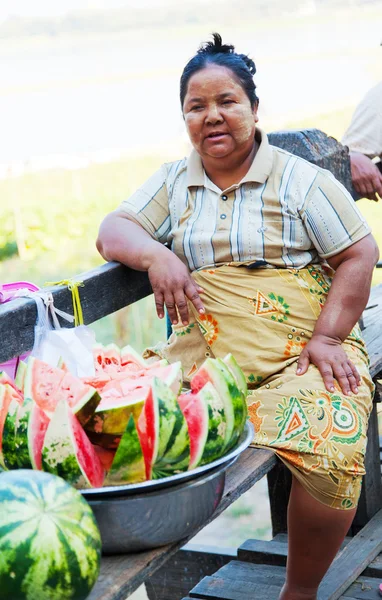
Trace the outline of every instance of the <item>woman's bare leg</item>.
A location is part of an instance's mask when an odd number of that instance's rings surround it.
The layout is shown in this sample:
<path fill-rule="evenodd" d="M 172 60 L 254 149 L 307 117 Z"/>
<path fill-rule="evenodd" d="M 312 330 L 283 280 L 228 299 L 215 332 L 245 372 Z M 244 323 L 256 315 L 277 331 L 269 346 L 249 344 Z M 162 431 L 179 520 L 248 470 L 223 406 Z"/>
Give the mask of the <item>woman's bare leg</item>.
<path fill-rule="evenodd" d="M 288 545 L 287 578 L 280 596 L 279 600 L 315 600 L 318 586 L 334 558 L 351 524 L 355 514 L 355 510 L 341 510 L 329 508 L 313 498 L 293 476 L 292 489 L 288 509 Z"/>

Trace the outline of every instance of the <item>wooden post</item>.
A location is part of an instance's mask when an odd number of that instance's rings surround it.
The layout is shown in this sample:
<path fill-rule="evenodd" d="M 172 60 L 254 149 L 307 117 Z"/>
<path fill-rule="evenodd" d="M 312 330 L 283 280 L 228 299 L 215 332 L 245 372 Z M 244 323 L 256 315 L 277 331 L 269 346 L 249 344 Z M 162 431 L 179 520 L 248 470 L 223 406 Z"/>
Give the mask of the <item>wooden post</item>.
<path fill-rule="evenodd" d="M 381 386 L 377 383 L 372 412 L 370 416 L 367 436 L 368 440 L 365 462 L 366 475 L 364 477 L 361 495 L 356 515 L 352 525 L 352 533 L 355 534 L 382 508 L 382 491 L 381 468 L 379 457 L 380 453 L 377 408 L 378 402 L 381 402 Z"/>
<path fill-rule="evenodd" d="M 280 460 L 278 460 L 276 466 L 267 474 L 268 488 L 271 512 L 272 530 L 273 537 L 281 533 L 287 532 L 287 508 L 289 500 L 292 478 L 290 472 Z"/>

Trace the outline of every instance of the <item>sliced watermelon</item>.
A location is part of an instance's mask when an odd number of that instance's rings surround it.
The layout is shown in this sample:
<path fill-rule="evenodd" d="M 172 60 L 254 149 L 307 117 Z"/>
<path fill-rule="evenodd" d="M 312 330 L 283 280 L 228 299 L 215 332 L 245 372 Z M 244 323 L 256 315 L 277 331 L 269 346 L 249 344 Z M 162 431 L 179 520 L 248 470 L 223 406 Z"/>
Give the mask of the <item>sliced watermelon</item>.
<path fill-rule="evenodd" d="M 129 366 L 135 369 L 135 367 L 141 369 L 147 367 L 147 364 L 144 358 L 129 345 L 127 345 L 120 351 L 121 357 L 121 365 L 124 367 Z"/>
<path fill-rule="evenodd" d="M 23 403 L 18 407 L 16 421 L 16 460 L 18 468 L 27 468 L 42 469 L 42 451 L 45 434 L 51 418 L 34 402 L 30 398 L 26 398 Z"/>
<path fill-rule="evenodd" d="M 104 470 L 100 460 L 80 424 L 65 400 L 61 400 L 52 417 L 45 436 L 42 457 L 42 464 L 44 470 L 61 477 L 76 487 L 80 488 L 87 487 L 102 487 L 104 479 Z"/>
<path fill-rule="evenodd" d="M 120 436 L 124 433 L 131 414 L 137 420 L 142 410 L 149 388 L 148 386 L 138 388 L 130 391 L 124 396 L 119 387 L 115 386 L 102 393 L 101 401 L 96 410 L 93 416 L 85 426 L 86 430 L 101 434 L 110 434 L 113 436 Z"/>
<path fill-rule="evenodd" d="M 225 444 L 226 448 L 231 447 L 236 443 L 242 432 L 245 422 L 247 411 L 246 403 L 240 391 L 232 374 L 222 360 L 207 358 L 194 376 L 191 381 L 191 388 L 193 392 L 197 392 L 201 390 L 207 382 L 211 382 L 224 403 L 226 423 L 225 438 Z"/>
<path fill-rule="evenodd" d="M 200 462 L 202 458 L 208 435 L 208 426 L 209 422 L 208 407 L 201 393 L 186 392 L 178 397 L 178 402 L 187 423 L 190 447 L 190 455 L 188 469 L 190 470 L 196 467 Z"/>
<path fill-rule="evenodd" d="M 92 349 L 94 363 L 95 371 L 96 375 L 103 372 L 104 362 L 104 347 L 100 344 L 95 344 Z"/>
<path fill-rule="evenodd" d="M 107 373 L 103 371 L 100 372 L 94 376 L 85 377 L 81 377 L 81 380 L 83 383 L 91 386 L 99 391 L 103 390 L 103 389 L 107 383 L 111 381 L 111 376 Z"/>
<path fill-rule="evenodd" d="M 121 370 L 121 356 L 119 347 L 114 344 L 110 344 L 104 348 L 103 359 L 103 370 L 110 375 L 113 376 L 113 374 L 119 373 Z"/>
<path fill-rule="evenodd" d="M 27 363 L 22 360 L 19 360 L 17 368 L 16 375 L 14 383 L 18 389 L 23 390 L 27 366 Z"/>
<path fill-rule="evenodd" d="M 154 377 L 145 402 L 144 408 L 138 420 L 137 428 L 145 462 L 146 472 L 147 479 L 155 478 L 159 476 L 157 471 L 163 468 L 162 460 L 169 445 L 173 431 L 177 422 L 181 419 L 180 411 L 175 394 L 172 391 L 165 383 L 158 378 Z"/>
<path fill-rule="evenodd" d="M 22 396 L 22 392 L 21 388 L 18 387 L 13 379 L 4 371 L 0 371 L 0 384 L 8 385 L 12 388 L 18 393 L 21 398 Z"/>
<path fill-rule="evenodd" d="M 93 445 L 93 447 L 96 453 L 99 458 L 102 465 L 106 473 L 107 472 L 109 471 L 113 462 L 115 456 L 116 450 L 109 449 L 101 447 L 102 446 Z"/>
<path fill-rule="evenodd" d="M 7 412 L 5 413 L 4 422 L 2 436 L 2 468 L 11 469 L 17 468 L 17 457 L 16 434 L 17 415 L 18 409 L 22 401 L 19 394 L 11 386 L 5 385 L 6 391 L 8 398 L 3 403 L 4 409 L 7 405 Z"/>
<path fill-rule="evenodd" d="M 6 468 L 4 460 L 2 447 L 3 445 L 3 431 L 5 422 L 8 412 L 9 406 L 12 400 L 12 396 L 7 386 L 3 384 L 0 384 L 0 467 L 4 469 Z"/>
<path fill-rule="evenodd" d="M 53 367 L 42 361 L 34 357 L 30 357 L 28 361 L 24 387 L 24 398 L 30 398 L 36 402 L 40 408 L 52 414 L 57 406 L 57 391 L 66 374 L 63 370 Z"/>
<path fill-rule="evenodd" d="M 105 481 L 105 485 L 117 485 L 142 482 L 146 479 L 145 464 L 141 447 L 136 427 L 133 416 L 131 415 L 125 431 L 122 437 L 107 477 Z"/>
<path fill-rule="evenodd" d="M 65 399 L 82 426 L 91 418 L 100 402 L 101 398 L 97 391 L 91 386 L 84 383 L 77 377 L 68 372 L 66 372 L 54 395 L 56 405 L 63 399 Z"/>
<path fill-rule="evenodd" d="M 105 386 L 104 390 L 117 387 L 123 395 L 127 394 L 132 390 L 142 387 L 151 385 L 153 377 L 157 377 L 168 385 L 174 394 L 178 395 L 181 389 L 183 377 L 182 367 L 180 361 L 167 366 L 154 368 L 147 370 L 141 370 L 131 374 L 123 379 L 119 379 L 118 382 L 111 382 Z"/>
<path fill-rule="evenodd" d="M 144 361 L 146 362 L 145 367 L 147 369 L 155 369 L 155 368 L 168 366 L 170 364 L 168 360 L 166 359 L 160 359 L 153 362 Z"/>
<path fill-rule="evenodd" d="M 145 463 L 145 469 L 146 479 L 151 479 L 153 466 L 157 458 L 159 445 L 159 408 L 157 398 L 153 392 L 152 387 L 147 389 L 147 396 L 145 400 L 143 409 L 137 421 L 137 429 L 140 442 Z"/>

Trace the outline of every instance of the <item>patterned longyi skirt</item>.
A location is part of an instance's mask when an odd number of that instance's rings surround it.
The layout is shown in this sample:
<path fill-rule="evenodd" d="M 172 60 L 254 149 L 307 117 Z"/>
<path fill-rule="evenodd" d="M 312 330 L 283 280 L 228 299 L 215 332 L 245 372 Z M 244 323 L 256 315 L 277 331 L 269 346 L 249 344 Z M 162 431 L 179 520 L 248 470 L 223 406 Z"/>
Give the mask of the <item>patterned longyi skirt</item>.
<path fill-rule="evenodd" d="M 357 504 L 364 472 L 364 459 L 368 419 L 372 405 L 373 384 L 368 371 L 368 356 L 357 325 L 342 346 L 359 371 L 362 381 L 357 395 L 345 396 L 337 383 L 335 393 L 328 393 L 318 370 L 313 364 L 303 376 L 296 376 L 296 363 L 301 351 L 311 337 L 314 327 L 330 288 L 331 278 L 322 266 L 314 265 L 300 270 L 288 269 L 251 269 L 237 262 L 216 268 L 196 271 L 191 275 L 205 291 L 201 296 L 206 310 L 205 315 L 199 315 L 190 304 L 191 319 L 187 327 L 180 324 L 173 326 L 173 332 L 167 343 L 159 345 L 153 350 L 171 362 L 181 359 L 187 381 L 207 357 L 222 357 L 229 352 L 233 354 L 246 375 L 249 389 L 248 402 L 249 416 L 255 428 L 254 446 L 272 449 L 314 498 L 328 506 L 339 509 L 353 509 Z"/>

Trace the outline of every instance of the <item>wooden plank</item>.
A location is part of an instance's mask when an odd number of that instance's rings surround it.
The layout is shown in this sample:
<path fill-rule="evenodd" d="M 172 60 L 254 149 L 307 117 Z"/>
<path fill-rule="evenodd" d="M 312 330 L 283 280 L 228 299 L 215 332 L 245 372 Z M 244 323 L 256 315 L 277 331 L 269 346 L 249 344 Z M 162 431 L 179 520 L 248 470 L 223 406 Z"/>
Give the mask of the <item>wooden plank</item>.
<path fill-rule="evenodd" d="M 247 540 L 238 548 L 237 555 L 238 560 L 251 563 L 281 566 L 286 566 L 288 551 L 287 539 L 287 535 L 280 539 L 275 539 L 271 541 L 267 541 L 252 539 Z M 341 551 L 351 541 L 352 537 L 347 537 L 341 545 Z"/>
<path fill-rule="evenodd" d="M 366 343 L 370 359 L 370 372 L 373 378 L 377 376 L 382 370 L 382 350 L 381 346 L 382 334 L 382 284 L 372 287 L 367 307 L 363 313 L 363 322 L 364 328 L 362 331 L 362 335 Z"/>
<path fill-rule="evenodd" d="M 362 575 L 366 577 L 374 577 L 379 578 L 379 579 L 382 584 L 382 555 L 380 554 L 372 561 L 370 563 L 363 572 Z"/>
<path fill-rule="evenodd" d="M 186 594 L 204 577 L 214 573 L 223 566 L 237 557 L 237 552 L 235 548 L 220 548 L 209 546 L 188 544 L 167 561 L 165 565 L 148 578 L 145 583 L 147 595 L 149 600 L 180 600 Z"/>
<path fill-rule="evenodd" d="M 193 536 L 187 539 L 156 549 L 136 554 L 103 557 L 101 563 L 101 571 L 99 580 L 87 600 L 123 600 L 134 591 L 152 574 L 159 568 Z M 222 500 L 209 522 L 213 520 L 260 479 L 275 465 L 276 459 L 274 454 L 270 451 L 252 448 L 248 448 L 227 471 L 225 489 Z M 194 535 L 199 531 L 195 531 Z"/>
<path fill-rule="evenodd" d="M 340 597 L 365 569 L 371 561 L 375 559 L 382 550 L 382 510 L 380 510 L 363 529 L 347 545 L 344 549 L 333 562 L 319 588 L 317 600 L 335 600 Z"/>
<path fill-rule="evenodd" d="M 85 324 L 88 324 L 139 300 L 152 292 L 146 273 L 131 270 L 117 263 L 108 263 L 78 276 L 72 279 L 83 282 L 84 286 L 79 289 Z M 33 348 L 34 330 L 37 314 L 36 305 L 33 300 L 20 298 L 4 304 L 0 305 L 0 339 L 7 340 L 6 344 L 0 344 L 0 363 Z M 73 314 L 72 296 L 66 286 L 56 286 L 43 289 L 52 292 L 55 306 L 63 311 Z M 65 327 L 72 326 L 65 321 L 61 321 Z"/>
<path fill-rule="evenodd" d="M 381 469 L 379 457 L 379 438 L 377 408 L 377 404 L 374 403 L 369 422 L 367 436 L 368 440 L 365 458 L 365 465 L 366 473 L 363 478 L 361 494 L 356 514 L 352 526 L 353 533 L 357 533 L 381 508 L 382 510 L 382 488 Z"/>
<path fill-rule="evenodd" d="M 222 579 L 215 577 L 207 577 L 190 592 L 189 597 L 194 598 L 213 600 L 278 600 L 282 586 L 262 584 L 257 587 L 252 582 Z"/>
<path fill-rule="evenodd" d="M 273 584 L 281 587 L 284 584 L 286 576 L 286 568 L 284 567 L 272 565 L 259 565 L 237 560 L 230 562 L 221 568 L 211 577 L 215 577 L 226 580 L 238 581 L 243 581 L 260 584 Z"/>
<path fill-rule="evenodd" d="M 382 582 L 378 579 L 361 576 L 349 587 L 341 598 L 344 600 L 377 600 L 381 598 L 378 591 L 379 585 Z"/>

